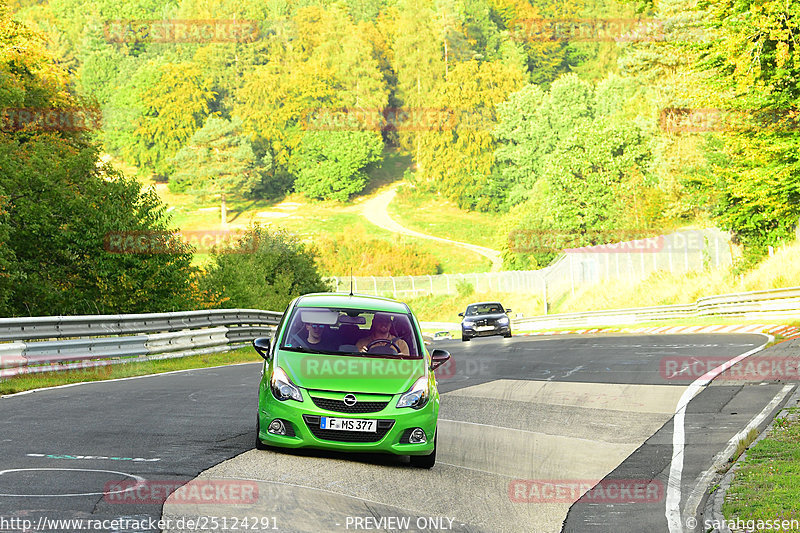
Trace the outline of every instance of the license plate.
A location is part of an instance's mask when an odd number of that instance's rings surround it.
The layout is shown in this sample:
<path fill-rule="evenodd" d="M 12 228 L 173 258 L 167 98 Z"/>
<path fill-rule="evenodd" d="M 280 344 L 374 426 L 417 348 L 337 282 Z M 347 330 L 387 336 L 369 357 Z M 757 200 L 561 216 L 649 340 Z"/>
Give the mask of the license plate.
<path fill-rule="evenodd" d="M 320 424 L 320 429 L 337 430 L 342 431 L 377 432 L 377 420 L 359 419 L 339 418 L 321 417 Z"/>
<path fill-rule="evenodd" d="M 493 326 L 479 326 L 475 328 L 477 332 L 478 331 L 486 331 L 493 330 L 496 328 Z"/>

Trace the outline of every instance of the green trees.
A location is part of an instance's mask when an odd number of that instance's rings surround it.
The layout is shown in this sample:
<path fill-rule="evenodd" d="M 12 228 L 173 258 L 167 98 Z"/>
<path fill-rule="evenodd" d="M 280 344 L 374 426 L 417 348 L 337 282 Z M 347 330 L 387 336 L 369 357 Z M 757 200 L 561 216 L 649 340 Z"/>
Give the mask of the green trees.
<path fill-rule="evenodd" d="M 169 229 L 165 209 L 153 192 L 142 192 L 138 182 L 123 177 L 108 166 L 98 164 L 98 149 L 88 139 L 87 133 L 69 121 L 54 123 L 21 121 L 6 123 L 0 137 L 0 283 L 3 287 L 0 308 L 1 315 L 44 315 L 105 312 L 143 312 L 190 308 L 194 306 L 191 255 L 187 248 L 178 246 L 172 254 L 113 253 L 107 249 L 108 239 L 116 235 L 159 235 Z M 68 92 L 61 74 L 44 51 L 42 43 L 22 26 L 10 20 L 6 13 L 0 13 L 0 37 L 4 51 L 0 57 L 0 77 L 3 81 L 0 97 L 0 108 L 25 110 L 31 113 L 59 112 L 63 118 L 76 118 L 78 102 Z"/>
<path fill-rule="evenodd" d="M 19 13 L 53 38 L 50 47 L 66 70 L 47 74 L 64 85 L 67 74 L 74 74 L 74 88 L 103 107 L 103 150 L 139 167 L 141 176 L 170 177 L 172 187 L 201 194 L 246 193 L 255 198 L 274 198 L 294 190 L 313 198 L 346 201 L 366 188 L 370 169 L 378 166 L 387 150 L 399 149 L 412 154 L 416 189 L 447 196 L 464 208 L 508 212 L 509 228 L 544 227 L 580 232 L 589 227 L 670 225 L 697 221 L 731 230 L 755 255 L 791 237 L 800 215 L 797 149 L 799 7 L 779 0 L 702 3 L 692 6 L 681 0 L 645 1 L 641 16 L 653 22 L 616 42 L 607 35 L 596 43 L 536 34 L 536 21 L 546 18 L 595 20 L 635 17 L 635 2 L 520 0 L 454 0 L 232 1 L 185 0 L 171 6 L 151 0 L 133 0 L 122 5 L 106 0 L 62 0 L 29 4 Z M 125 18 L 141 20 L 235 20 L 258 26 L 258 37 L 239 40 L 211 35 L 179 43 L 145 34 L 123 40 L 108 35 L 107 22 Z M 700 134 L 658 130 L 660 110 L 672 108 L 720 108 L 747 117 L 745 126 Z M 410 120 L 379 130 L 382 114 L 395 117 L 406 113 Z M 319 115 L 345 117 L 326 127 L 316 123 Z M 542 262 L 547 258 L 513 256 L 523 264 Z M 375 118 L 359 124 L 359 114 Z"/>
<path fill-rule="evenodd" d="M 231 121 L 210 115 L 202 128 L 194 133 L 188 144 L 177 153 L 174 159 L 175 170 L 169 185 L 176 190 L 187 190 L 203 195 L 221 196 L 221 224 L 226 225 L 226 194 L 248 195 L 260 184 L 260 172 L 265 162 L 257 160 L 249 140 L 238 133 L 242 121 L 237 120 Z M 266 160 L 267 168 L 271 161 Z"/>
<path fill-rule="evenodd" d="M 716 179 L 698 179 L 694 184 L 707 191 L 714 191 L 713 215 L 723 228 L 732 230 L 745 245 L 749 262 L 765 254 L 768 246 L 777 245 L 793 238 L 800 218 L 800 132 L 797 126 L 800 115 L 800 49 L 797 44 L 800 33 L 800 8 L 797 4 L 772 0 L 764 2 L 725 2 L 709 5 L 710 18 L 709 31 L 716 31 L 722 38 L 712 42 L 704 68 L 712 72 L 719 97 L 714 99 L 717 106 L 748 117 L 748 123 L 743 127 L 731 127 L 719 134 L 720 143 L 709 145 L 709 171 Z"/>
<path fill-rule="evenodd" d="M 455 200 L 463 207 L 485 210 L 497 202 L 497 198 L 487 194 L 494 157 L 494 141 L 492 130 L 495 124 L 495 107 L 522 84 L 522 73 L 500 61 L 486 62 L 469 61 L 457 64 L 450 72 L 449 79 L 438 86 L 431 97 L 433 112 L 420 114 L 423 120 L 416 150 L 418 167 L 417 180 L 422 184 Z"/>
<path fill-rule="evenodd" d="M 133 133 L 134 147 L 131 148 L 139 166 L 154 173 L 164 176 L 171 174 L 170 160 L 200 126 L 204 117 L 209 111 L 209 102 L 215 93 L 206 85 L 203 74 L 199 66 L 189 63 L 163 63 L 156 70 L 154 83 L 145 87 L 138 95 L 145 111 L 137 119 Z"/>
<path fill-rule="evenodd" d="M 340 131 L 311 131 L 306 133 L 301 142 L 297 154 L 299 174 L 295 182 L 295 188 L 312 198 L 346 201 L 353 195 L 363 190 L 369 179 L 364 171 L 367 166 L 379 160 L 382 154 L 383 142 L 379 133 L 367 131 L 359 131 L 355 123 L 351 132 L 344 128 Z"/>
<path fill-rule="evenodd" d="M 629 231 L 650 227 L 661 219 L 659 193 L 651 170 L 652 150 L 650 136 L 625 117 L 626 101 L 632 97 L 631 89 L 612 78 L 594 87 L 571 74 L 558 79 L 547 93 L 532 85 L 514 94 L 499 109 L 500 122 L 495 132 L 500 142 L 496 153 L 499 167 L 496 174 L 507 192 L 506 205 L 519 206 L 511 211 L 516 221 L 510 232 L 550 233 L 552 249 L 521 249 L 511 242 L 507 244 L 506 259 L 510 266 L 525 267 L 544 264 L 561 248 L 602 242 L 604 232 L 609 240 L 619 239 L 612 229 Z"/>
<path fill-rule="evenodd" d="M 351 0 L 330 4 L 313 1 L 231 2 L 213 4 L 202 0 L 188 0 L 166 7 L 150 0 L 136 0 L 121 7 L 107 1 L 61 0 L 25 8 L 25 13 L 52 34 L 76 76 L 75 86 L 104 107 L 104 149 L 138 168 L 140 175 L 186 182 L 174 168 L 175 157 L 210 116 L 241 120 L 240 135 L 248 139 L 257 160 L 268 161 L 254 196 L 275 197 L 294 189 L 316 198 L 348 198 L 363 188 L 365 166 L 382 158 L 383 147 L 375 154 L 375 138 L 413 152 L 421 181 L 467 206 L 485 209 L 497 207 L 497 190 L 486 199 L 481 191 L 499 182 L 492 175 L 494 106 L 531 78 L 546 84 L 571 67 L 564 42 L 534 42 L 518 32 L 520 21 L 547 15 L 566 16 L 583 8 L 577 5 L 557 12 L 548 3 L 535 7 L 525 0 Z M 437 123 L 385 129 L 376 136 L 374 124 L 355 130 L 348 125 L 337 131 L 308 128 L 308 119 L 317 111 L 342 111 L 375 115 L 458 114 L 458 126 L 443 131 Z M 250 39 L 219 38 L 215 30 L 180 42 L 147 26 L 175 21 L 215 20 L 222 26 L 235 20 L 258 27 L 258 35 Z M 144 21 L 140 33 L 125 32 L 125 19 Z M 346 157 L 335 145 L 354 147 L 358 157 Z M 481 125 L 460 122 L 465 116 Z"/>
<path fill-rule="evenodd" d="M 330 287 L 320 276 L 315 266 L 313 252 L 294 238 L 284 233 L 270 233 L 257 226 L 248 230 L 232 253 L 218 253 L 213 255 L 212 261 L 201 284 L 209 306 L 214 307 L 283 310 L 294 297 L 305 293 L 330 291 Z"/>

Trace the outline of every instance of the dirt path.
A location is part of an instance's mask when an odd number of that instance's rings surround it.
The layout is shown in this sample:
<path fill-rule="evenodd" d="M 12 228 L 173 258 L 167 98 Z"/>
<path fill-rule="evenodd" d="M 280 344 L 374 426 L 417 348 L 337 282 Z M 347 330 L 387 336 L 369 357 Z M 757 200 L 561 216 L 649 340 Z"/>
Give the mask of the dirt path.
<path fill-rule="evenodd" d="M 362 215 L 371 223 L 382 228 L 395 233 L 442 242 L 467 249 L 489 259 L 492 264 L 491 271 L 500 271 L 502 266 L 502 259 L 499 251 L 480 246 L 447 239 L 418 232 L 404 227 L 391 218 L 388 211 L 388 206 L 394 198 L 397 192 L 395 186 L 365 202 L 362 207 Z"/>

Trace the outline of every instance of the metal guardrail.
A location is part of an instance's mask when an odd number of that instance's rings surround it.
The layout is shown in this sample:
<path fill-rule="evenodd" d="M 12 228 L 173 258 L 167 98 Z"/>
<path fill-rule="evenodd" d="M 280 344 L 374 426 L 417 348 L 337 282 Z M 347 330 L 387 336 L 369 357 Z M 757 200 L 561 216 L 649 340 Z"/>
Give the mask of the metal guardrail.
<path fill-rule="evenodd" d="M 92 367 L 226 351 L 260 336 L 271 336 L 283 313 L 270 311 L 233 309 L 149 314 L 67 316 L 21 318 L 0 318 L 0 378 L 22 374 Z M 701 298 L 693 304 L 686 304 L 572 313 L 512 319 L 513 329 L 519 331 L 568 327 L 586 327 L 712 316 L 740 317 L 747 319 L 786 317 L 800 317 L 800 287 L 728 294 Z M 448 329 L 449 323 L 422 323 L 423 327 Z"/>
<path fill-rule="evenodd" d="M 82 368 L 100 367 L 114 364 L 185 356 L 226 351 L 234 346 L 246 343 L 258 336 L 271 336 L 283 313 L 278 312 L 244 309 L 233 309 L 147 314 L 64 316 L 20 318 L 0 318 L 0 378 L 22 374 Z"/>
<path fill-rule="evenodd" d="M 516 319 L 512 321 L 515 331 L 524 331 L 568 327 L 588 327 L 605 325 L 632 324 L 661 320 L 671 320 L 683 318 L 695 318 L 707 316 L 721 316 L 750 319 L 797 317 L 800 321 L 800 287 L 727 294 L 701 298 L 692 304 L 685 304 L 609 310 L 559 314 Z"/>

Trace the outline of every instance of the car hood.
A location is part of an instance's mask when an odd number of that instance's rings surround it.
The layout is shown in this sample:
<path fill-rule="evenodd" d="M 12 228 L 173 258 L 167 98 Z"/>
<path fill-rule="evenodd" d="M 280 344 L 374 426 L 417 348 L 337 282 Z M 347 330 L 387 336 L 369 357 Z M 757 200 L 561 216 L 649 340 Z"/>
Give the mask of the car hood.
<path fill-rule="evenodd" d="M 504 313 L 495 313 L 491 314 L 469 315 L 464 317 L 462 321 L 465 320 L 475 321 L 485 319 L 495 320 L 503 317 L 508 318 L 508 316 Z"/>
<path fill-rule="evenodd" d="M 419 377 L 425 374 L 425 359 L 396 359 L 372 357 L 317 354 L 309 354 L 279 350 L 275 363 L 283 369 L 294 384 L 302 388 L 320 390 L 360 393 L 397 394 L 407 391 Z"/>

